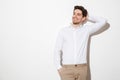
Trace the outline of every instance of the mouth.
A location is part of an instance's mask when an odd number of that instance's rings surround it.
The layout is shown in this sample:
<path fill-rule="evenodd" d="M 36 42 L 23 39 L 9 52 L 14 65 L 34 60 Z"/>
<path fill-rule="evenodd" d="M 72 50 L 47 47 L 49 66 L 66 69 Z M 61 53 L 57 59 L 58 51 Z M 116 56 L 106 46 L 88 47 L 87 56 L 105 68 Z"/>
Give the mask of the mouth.
<path fill-rule="evenodd" d="M 73 20 L 77 20 L 77 18 L 73 18 Z"/>

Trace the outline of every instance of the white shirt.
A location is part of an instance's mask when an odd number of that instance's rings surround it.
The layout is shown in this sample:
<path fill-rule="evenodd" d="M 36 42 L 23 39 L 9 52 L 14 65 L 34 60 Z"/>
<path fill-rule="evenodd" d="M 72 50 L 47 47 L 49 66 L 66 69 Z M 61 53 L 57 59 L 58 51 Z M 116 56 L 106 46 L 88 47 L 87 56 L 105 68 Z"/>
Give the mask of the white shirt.
<path fill-rule="evenodd" d="M 62 28 L 59 33 L 57 37 L 54 53 L 54 60 L 56 68 L 59 69 L 62 67 L 62 64 L 80 64 L 87 63 L 87 47 L 89 36 L 93 33 L 97 31 L 106 24 L 106 20 L 102 18 L 98 17 L 90 17 L 89 16 L 88 21 L 95 23 L 91 25 L 81 25 L 77 27 L 75 27 L 72 25 L 71 25 L 67 27 Z"/>

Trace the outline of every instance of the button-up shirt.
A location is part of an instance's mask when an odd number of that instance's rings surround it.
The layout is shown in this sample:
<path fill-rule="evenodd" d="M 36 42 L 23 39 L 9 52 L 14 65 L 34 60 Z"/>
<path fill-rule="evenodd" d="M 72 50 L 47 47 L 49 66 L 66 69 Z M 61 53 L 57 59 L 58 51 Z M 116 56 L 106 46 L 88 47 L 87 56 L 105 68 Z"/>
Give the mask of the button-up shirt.
<path fill-rule="evenodd" d="M 88 20 L 89 21 L 93 23 L 92 25 L 87 25 L 83 24 L 76 27 L 72 25 L 62 28 L 59 32 L 57 37 L 54 53 L 54 60 L 56 68 L 59 69 L 62 67 L 62 64 L 82 64 L 87 63 L 87 49 L 89 37 L 90 35 L 97 31 L 106 24 L 106 20 L 104 18 L 96 17 L 89 17 Z"/>

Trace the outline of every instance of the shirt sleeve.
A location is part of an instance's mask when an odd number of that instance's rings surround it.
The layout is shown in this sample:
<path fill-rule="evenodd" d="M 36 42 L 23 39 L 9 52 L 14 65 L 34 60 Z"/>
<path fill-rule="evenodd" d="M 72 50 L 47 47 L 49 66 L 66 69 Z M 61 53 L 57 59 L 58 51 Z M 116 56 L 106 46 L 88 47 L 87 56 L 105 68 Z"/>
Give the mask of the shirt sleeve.
<path fill-rule="evenodd" d="M 105 26 L 105 25 L 107 22 L 107 20 L 101 17 L 93 16 L 89 16 L 88 19 L 88 21 L 92 22 L 93 24 L 89 26 L 88 27 L 90 34 L 92 34 L 96 32 L 104 26 Z"/>
<path fill-rule="evenodd" d="M 54 50 L 54 63 L 57 69 L 60 69 L 62 67 L 61 64 L 61 57 L 62 49 L 63 41 L 63 37 L 61 32 L 61 30 L 58 34 L 56 41 L 55 47 Z"/>

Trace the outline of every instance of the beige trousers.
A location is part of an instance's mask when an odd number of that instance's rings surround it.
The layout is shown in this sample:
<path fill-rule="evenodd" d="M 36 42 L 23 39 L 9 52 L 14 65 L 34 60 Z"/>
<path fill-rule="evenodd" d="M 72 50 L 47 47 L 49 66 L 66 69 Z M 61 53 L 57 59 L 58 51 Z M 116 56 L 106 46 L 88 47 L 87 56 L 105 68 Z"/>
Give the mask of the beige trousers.
<path fill-rule="evenodd" d="M 61 78 L 61 80 L 87 80 L 87 73 L 88 69 L 87 71 L 88 67 L 87 64 L 79 64 L 77 65 L 63 65 L 63 67 L 59 70 L 59 74 Z"/>

